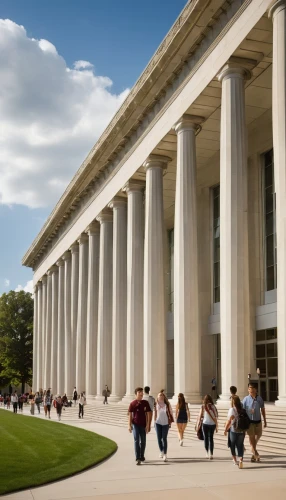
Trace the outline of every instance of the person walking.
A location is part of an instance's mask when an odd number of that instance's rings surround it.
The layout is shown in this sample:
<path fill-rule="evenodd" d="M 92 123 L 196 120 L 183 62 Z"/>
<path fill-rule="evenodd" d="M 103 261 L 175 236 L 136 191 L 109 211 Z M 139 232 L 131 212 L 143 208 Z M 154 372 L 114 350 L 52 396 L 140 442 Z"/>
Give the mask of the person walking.
<path fill-rule="evenodd" d="M 110 391 L 107 385 L 106 385 L 104 390 L 103 390 L 102 394 L 104 397 L 103 404 L 108 404 L 108 399 L 107 399 L 110 395 Z"/>
<path fill-rule="evenodd" d="M 241 470 L 243 467 L 244 445 L 245 434 L 244 430 L 240 429 L 238 424 L 240 415 L 242 415 L 243 409 L 239 396 L 234 395 L 231 400 L 231 407 L 228 412 L 228 419 L 226 423 L 224 433 L 225 437 L 229 433 L 229 439 L 230 447 L 234 465 L 238 465 Z M 239 462 L 237 461 L 237 457 L 239 458 Z"/>
<path fill-rule="evenodd" d="M 152 413 L 151 414 L 151 423 L 152 421 L 153 415 L 155 403 L 155 398 L 151 395 L 150 394 L 150 388 L 149 386 L 145 386 L 144 388 L 144 392 L 143 399 L 147 401 L 148 401 Z M 159 392 L 164 392 L 162 391 L 161 391 Z"/>
<path fill-rule="evenodd" d="M 31 399 L 30 397 L 30 411 L 31 415 L 34 415 L 35 405 L 35 400 L 33 396 L 32 397 Z"/>
<path fill-rule="evenodd" d="M 184 394 L 179 392 L 178 397 L 178 401 L 176 407 L 176 415 L 175 413 L 177 427 L 179 438 L 179 442 L 180 446 L 183 446 L 184 432 L 186 428 L 188 421 L 190 421 L 190 414 L 189 410 L 188 405 L 185 400 Z"/>
<path fill-rule="evenodd" d="M 35 402 L 38 410 L 38 414 L 40 414 L 40 406 L 42 402 L 42 400 L 41 396 L 39 392 L 37 392 L 35 396 Z"/>
<path fill-rule="evenodd" d="M 58 417 L 58 421 L 61 421 L 62 407 L 62 399 L 60 395 L 58 395 L 58 396 L 55 401 L 56 401 L 55 406 L 56 406 L 56 410 Z"/>
<path fill-rule="evenodd" d="M 205 395 L 202 406 L 198 417 L 196 429 L 197 427 L 197 430 L 202 420 L 202 428 L 203 432 L 204 442 L 206 453 L 206 458 L 213 459 L 214 443 L 214 438 L 213 440 L 214 432 L 218 430 L 218 413 L 216 408 L 210 395 Z"/>
<path fill-rule="evenodd" d="M 24 401 L 25 397 L 24 399 L 24 394 L 21 394 L 19 397 L 18 402 L 18 406 L 19 412 L 23 413 L 23 405 Z"/>
<path fill-rule="evenodd" d="M 168 445 L 167 440 L 168 432 L 172 422 L 174 422 L 173 416 L 173 412 L 170 404 L 167 398 L 164 393 L 160 392 L 157 397 L 154 408 L 155 414 L 154 419 L 155 423 L 155 427 L 160 453 L 159 457 L 163 459 L 165 463 L 167 460 L 167 449 Z"/>
<path fill-rule="evenodd" d="M 12 395 L 11 397 L 11 401 L 13 406 L 13 413 L 17 413 L 18 402 L 18 398 L 16 390 Z"/>
<path fill-rule="evenodd" d="M 76 387 L 74 387 L 73 394 L 73 399 L 72 397 L 75 407 L 77 402 L 78 397 L 78 393 L 77 392 Z"/>
<path fill-rule="evenodd" d="M 86 403 L 86 399 L 84 393 L 82 393 L 80 394 L 79 403 L 79 418 L 83 418 L 84 414 L 84 406 Z"/>
<path fill-rule="evenodd" d="M 152 415 L 151 409 L 147 400 L 143 400 L 143 388 L 137 387 L 135 390 L 135 399 L 130 403 L 128 411 L 129 413 L 129 418 L 128 427 L 130 434 L 133 430 L 136 465 L 141 465 L 141 462 L 145 462 L 146 434 L 150 432 L 151 421 Z"/>
<path fill-rule="evenodd" d="M 248 385 L 248 395 L 243 399 L 242 404 L 243 408 L 245 409 L 250 420 L 250 424 L 247 433 L 249 437 L 249 441 L 252 453 L 251 462 L 260 462 L 260 456 L 257 450 L 257 444 L 262 435 L 262 427 L 261 414 L 264 421 L 264 428 L 268 427 L 267 426 L 266 415 L 264 403 L 263 399 L 257 394 L 257 390 L 255 386 L 250 383 Z"/>
<path fill-rule="evenodd" d="M 45 416 L 48 416 L 49 420 L 51 418 L 50 414 L 51 408 L 51 401 L 52 401 L 50 392 L 48 389 L 47 391 L 44 398 L 45 398 L 44 400 Z"/>

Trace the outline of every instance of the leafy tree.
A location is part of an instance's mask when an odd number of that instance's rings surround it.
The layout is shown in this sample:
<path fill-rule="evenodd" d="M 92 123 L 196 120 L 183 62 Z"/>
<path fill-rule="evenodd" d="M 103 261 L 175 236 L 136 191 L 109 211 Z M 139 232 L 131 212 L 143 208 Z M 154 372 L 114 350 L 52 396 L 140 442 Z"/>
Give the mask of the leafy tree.
<path fill-rule="evenodd" d="M 33 329 L 33 301 L 31 293 L 21 291 L 19 292 L 11 291 L 8 293 L 4 293 L 0 298 L 0 383 L 3 387 L 8 382 L 14 385 L 22 384 L 22 392 L 24 392 L 24 386 L 26 382 L 31 386 L 32 373 Z"/>

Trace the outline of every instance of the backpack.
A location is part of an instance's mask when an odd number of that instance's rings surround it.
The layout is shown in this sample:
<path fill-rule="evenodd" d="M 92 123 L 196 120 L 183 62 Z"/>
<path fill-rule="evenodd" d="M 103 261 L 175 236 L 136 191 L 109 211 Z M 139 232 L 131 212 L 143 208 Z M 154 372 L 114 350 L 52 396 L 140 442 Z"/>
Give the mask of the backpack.
<path fill-rule="evenodd" d="M 245 431 L 249 429 L 250 424 L 250 420 L 245 409 L 241 409 L 238 413 L 238 417 L 236 421 L 236 430 Z"/>
<path fill-rule="evenodd" d="M 75 400 L 79 399 L 78 398 L 78 396 L 77 391 L 74 391 L 73 398 Z"/>

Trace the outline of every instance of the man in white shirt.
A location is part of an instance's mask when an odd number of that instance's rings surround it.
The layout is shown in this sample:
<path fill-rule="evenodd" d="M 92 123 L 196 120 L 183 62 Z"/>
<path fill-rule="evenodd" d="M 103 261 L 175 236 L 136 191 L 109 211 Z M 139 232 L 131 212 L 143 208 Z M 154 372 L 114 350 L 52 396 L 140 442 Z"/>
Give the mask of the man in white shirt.
<path fill-rule="evenodd" d="M 152 421 L 154 407 L 155 401 L 154 397 L 150 395 L 150 387 L 146 386 L 144 388 L 144 392 L 143 399 L 147 401 L 148 401 L 152 414 L 151 419 Z"/>
<path fill-rule="evenodd" d="M 11 397 L 11 401 L 13 405 L 13 412 L 16 413 L 17 413 L 18 402 L 18 398 L 16 390 L 15 392 Z"/>

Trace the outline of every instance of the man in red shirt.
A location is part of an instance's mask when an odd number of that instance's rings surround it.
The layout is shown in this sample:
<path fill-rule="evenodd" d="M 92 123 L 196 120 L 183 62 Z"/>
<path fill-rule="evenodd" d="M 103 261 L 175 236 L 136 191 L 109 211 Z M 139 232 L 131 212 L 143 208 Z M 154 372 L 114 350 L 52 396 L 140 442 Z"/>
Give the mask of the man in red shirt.
<path fill-rule="evenodd" d="M 129 432 L 131 433 L 133 429 L 134 444 L 136 460 L 136 464 L 139 465 L 145 461 L 146 433 L 150 432 L 152 414 L 150 406 L 147 400 L 143 400 L 143 388 L 139 387 L 135 389 L 135 393 L 136 399 L 130 403 L 129 410 Z"/>

